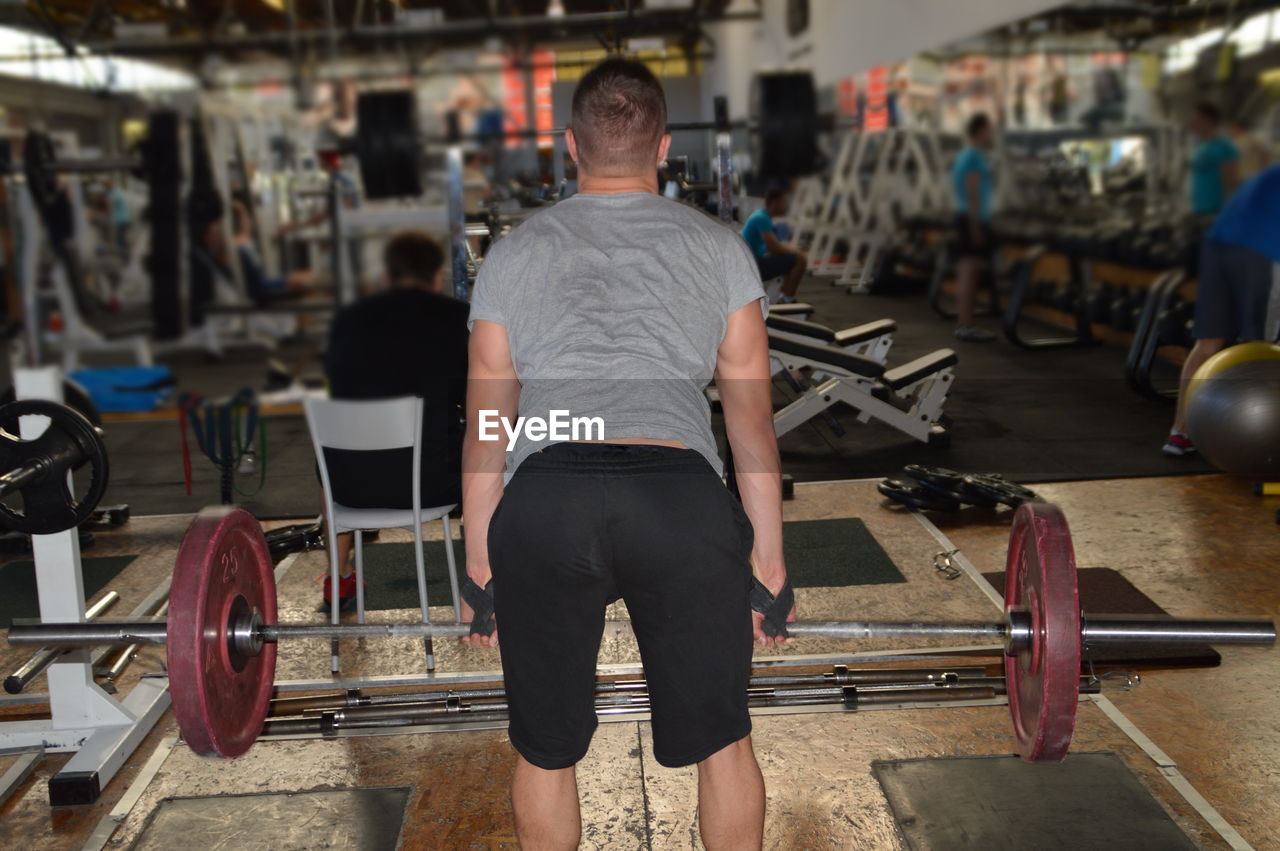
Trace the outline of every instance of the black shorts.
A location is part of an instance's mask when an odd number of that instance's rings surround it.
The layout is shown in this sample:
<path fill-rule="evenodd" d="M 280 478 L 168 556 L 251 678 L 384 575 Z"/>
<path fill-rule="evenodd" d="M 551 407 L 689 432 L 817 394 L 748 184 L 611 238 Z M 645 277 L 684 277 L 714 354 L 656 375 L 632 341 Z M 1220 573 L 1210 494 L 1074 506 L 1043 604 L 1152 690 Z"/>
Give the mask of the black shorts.
<path fill-rule="evenodd" d="M 767 281 L 787 275 L 795 265 L 798 258 L 795 254 L 785 252 L 767 254 L 763 257 L 755 257 L 762 281 Z"/>
<path fill-rule="evenodd" d="M 955 218 L 956 249 L 958 257 L 974 257 L 985 259 L 991 255 L 995 247 L 994 234 L 987 223 L 980 223 L 979 228 L 980 241 L 975 241 L 970 221 L 966 214 L 958 214 Z"/>
<path fill-rule="evenodd" d="M 749 604 L 751 525 L 738 502 L 704 458 L 692 450 L 646 445 L 561 443 L 528 457 L 513 476 L 491 521 L 488 540 L 512 744 L 532 765 L 551 770 L 572 766 L 584 756 L 598 722 L 593 704 L 596 666 L 607 603 L 624 599 L 640 651 L 650 693 L 654 752 L 659 763 L 672 768 L 697 763 L 751 733 L 747 702 L 753 635 Z"/>
<path fill-rule="evenodd" d="M 1266 321 L 1273 286 L 1280 286 L 1280 277 L 1273 259 L 1249 247 L 1205 239 L 1201 245 L 1193 330 L 1194 339 L 1222 339 L 1229 342 L 1267 340 Z"/>

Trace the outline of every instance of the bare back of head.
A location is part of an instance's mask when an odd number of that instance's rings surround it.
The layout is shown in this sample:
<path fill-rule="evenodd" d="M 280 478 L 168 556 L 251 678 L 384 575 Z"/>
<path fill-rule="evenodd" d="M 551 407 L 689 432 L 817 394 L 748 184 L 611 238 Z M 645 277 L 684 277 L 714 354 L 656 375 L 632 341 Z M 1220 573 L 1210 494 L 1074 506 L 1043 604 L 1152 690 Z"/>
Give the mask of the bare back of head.
<path fill-rule="evenodd" d="M 665 95 L 661 85 L 649 69 L 640 62 L 622 59 L 608 59 L 591 69 L 580 81 L 572 101 L 571 128 L 576 140 L 579 165 L 593 177 L 631 177 L 654 172 L 660 143 L 666 131 L 667 117 Z"/>

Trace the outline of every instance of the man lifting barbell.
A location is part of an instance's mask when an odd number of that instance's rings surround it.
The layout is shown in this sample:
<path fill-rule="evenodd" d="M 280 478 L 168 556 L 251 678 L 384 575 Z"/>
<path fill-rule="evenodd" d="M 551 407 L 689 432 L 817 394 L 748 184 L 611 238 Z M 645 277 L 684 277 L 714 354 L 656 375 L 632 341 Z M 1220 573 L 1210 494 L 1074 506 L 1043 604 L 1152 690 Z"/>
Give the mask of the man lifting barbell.
<path fill-rule="evenodd" d="M 574 766 L 585 754 L 597 722 L 593 706 L 594 672 L 608 601 L 625 600 L 650 684 L 655 756 L 666 766 L 698 764 L 700 831 L 708 849 L 761 846 L 765 787 L 751 747 L 746 695 L 752 644 L 749 557 L 775 602 L 774 625 L 793 614 L 782 555 L 779 460 L 771 417 L 763 292 L 755 262 L 738 236 L 700 213 L 657 195 L 656 168 L 669 148 L 664 90 L 642 63 L 609 59 L 584 76 L 575 93 L 566 143 L 579 169 L 580 193 L 532 217 L 489 251 L 474 291 L 463 481 L 469 604 L 478 607 L 471 644 L 497 644 L 491 610 L 502 636 L 502 660 L 517 758 L 512 795 L 518 837 L 525 848 L 576 848 L 580 821 Z M 603 423 L 595 441 L 548 444 L 525 432 L 511 441 L 486 439 L 484 422 L 550 417 L 559 411 Z M 740 505 L 724 487 L 703 388 L 715 374 L 742 496 Z M 757 614 L 753 634 L 761 644 L 781 640 L 766 633 Z"/>

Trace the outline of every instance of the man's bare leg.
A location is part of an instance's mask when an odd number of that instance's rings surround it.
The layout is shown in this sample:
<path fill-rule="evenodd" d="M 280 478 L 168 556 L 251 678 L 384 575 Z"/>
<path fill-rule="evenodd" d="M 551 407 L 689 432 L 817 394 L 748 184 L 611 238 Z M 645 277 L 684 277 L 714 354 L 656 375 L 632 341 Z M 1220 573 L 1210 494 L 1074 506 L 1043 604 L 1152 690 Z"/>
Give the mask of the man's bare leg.
<path fill-rule="evenodd" d="M 970 256 L 964 256 L 957 261 L 956 298 L 957 322 L 959 326 L 972 326 L 975 318 L 975 304 L 977 285 L 981 268 L 981 262 L 978 258 Z"/>
<path fill-rule="evenodd" d="M 799 286 L 805 274 L 807 266 L 807 259 L 802 255 L 796 254 L 796 261 L 785 277 L 781 290 L 783 294 L 791 298 L 795 297 Z"/>
<path fill-rule="evenodd" d="M 336 535 L 338 551 L 338 570 L 340 578 L 349 577 L 354 571 L 353 560 L 354 532 L 343 532 Z"/>
<path fill-rule="evenodd" d="M 1188 354 L 1181 370 L 1177 411 L 1172 430 L 1182 434 L 1186 434 L 1186 427 L 1184 405 L 1192 378 L 1201 365 L 1211 356 L 1224 348 L 1226 340 L 1213 338 L 1197 340 Z"/>
<path fill-rule="evenodd" d="M 758 849 L 762 847 L 765 804 L 765 790 L 762 775 L 753 753 L 751 738 L 747 736 L 698 763 L 699 791 L 699 821 L 702 840 L 708 851 L 723 849 Z"/>
<path fill-rule="evenodd" d="M 517 837 L 523 851 L 558 851 L 577 848 L 581 835 L 580 807 L 574 767 L 555 770 L 540 769 L 517 755 L 511 794 Z"/>

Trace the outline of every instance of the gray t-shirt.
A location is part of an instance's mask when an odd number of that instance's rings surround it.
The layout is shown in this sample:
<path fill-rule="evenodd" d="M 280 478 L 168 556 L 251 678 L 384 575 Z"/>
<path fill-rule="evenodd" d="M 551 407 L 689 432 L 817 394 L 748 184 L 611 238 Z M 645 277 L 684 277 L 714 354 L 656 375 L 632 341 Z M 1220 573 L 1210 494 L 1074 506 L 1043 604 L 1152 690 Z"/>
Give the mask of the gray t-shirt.
<path fill-rule="evenodd" d="M 577 194 L 533 216 L 492 247 L 483 261 L 471 300 L 470 322 L 488 320 L 506 328 L 516 375 L 521 383 L 519 416 L 525 419 L 507 455 L 507 478 L 531 454 L 563 440 L 641 438 L 678 441 L 702 454 L 718 472 L 722 469 L 710 425 L 710 409 L 703 390 L 711 380 L 729 314 L 758 299 L 767 313 L 760 275 L 748 248 L 736 233 L 693 208 L 648 192 L 617 194 Z M 540 418 L 552 427 L 542 439 L 530 439 L 529 418 Z M 508 444 L 508 430 L 491 422 L 487 433 Z"/>

